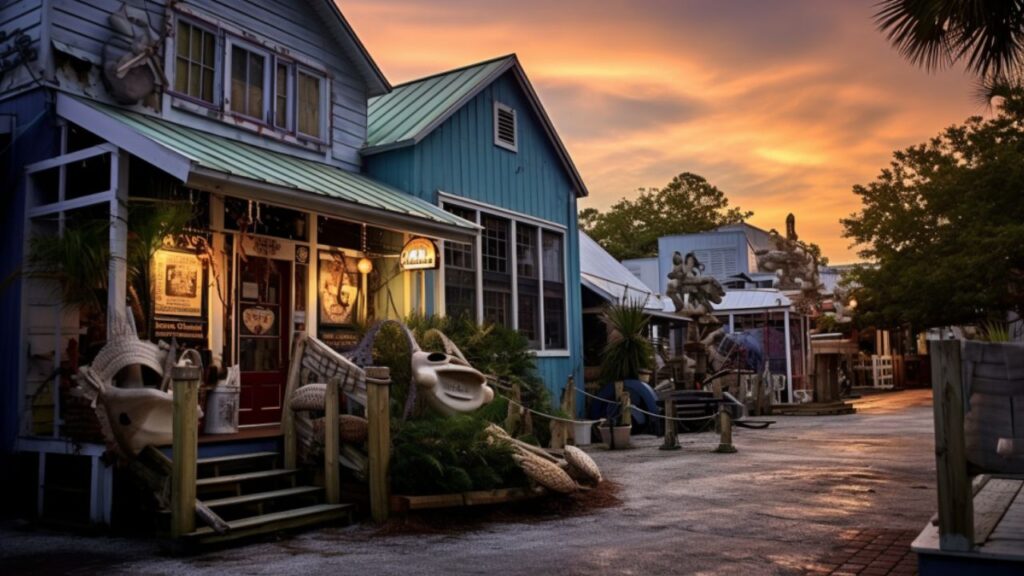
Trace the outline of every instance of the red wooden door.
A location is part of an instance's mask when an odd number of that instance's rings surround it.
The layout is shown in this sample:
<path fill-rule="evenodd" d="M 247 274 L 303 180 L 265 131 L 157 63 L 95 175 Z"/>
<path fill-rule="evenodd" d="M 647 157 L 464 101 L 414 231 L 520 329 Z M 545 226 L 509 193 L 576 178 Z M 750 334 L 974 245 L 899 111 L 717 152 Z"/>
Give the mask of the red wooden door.
<path fill-rule="evenodd" d="M 280 422 L 282 401 L 287 375 L 289 349 L 288 344 L 291 262 L 250 256 L 245 261 L 239 260 L 238 289 L 238 344 L 241 381 L 239 423 L 243 425 L 271 424 Z"/>

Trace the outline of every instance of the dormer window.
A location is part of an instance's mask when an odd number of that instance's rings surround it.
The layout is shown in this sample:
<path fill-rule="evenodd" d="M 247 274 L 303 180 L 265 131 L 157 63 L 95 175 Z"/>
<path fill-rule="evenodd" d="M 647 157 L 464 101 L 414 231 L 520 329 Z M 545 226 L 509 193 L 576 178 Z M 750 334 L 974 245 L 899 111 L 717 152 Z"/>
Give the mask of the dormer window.
<path fill-rule="evenodd" d="M 494 133 L 495 145 L 504 148 L 513 152 L 517 152 L 517 146 L 518 140 L 516 111 L 512 108 L 499 102 L 495 102 L 494 107 Z"/>

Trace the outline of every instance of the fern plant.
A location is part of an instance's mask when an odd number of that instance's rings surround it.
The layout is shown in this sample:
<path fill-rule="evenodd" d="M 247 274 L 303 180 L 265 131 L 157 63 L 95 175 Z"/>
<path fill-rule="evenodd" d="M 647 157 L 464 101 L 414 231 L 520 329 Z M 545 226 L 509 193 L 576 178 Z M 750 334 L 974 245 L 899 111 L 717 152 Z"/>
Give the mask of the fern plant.
<path fill-rule="evenodd" d="M 489 421 L 474 415 L 459 415 L 451 417 L 437 417 L 408 421 L 400 424 L 394 440 L 391 467 L 392 484 L 395 492 L 413 495 L 444 494 L 476 490 L 483 490 L 525 485 L 525 478 L 513 458 L 513 450 L 510 444 L 495 440 L 485 432 Z"/>

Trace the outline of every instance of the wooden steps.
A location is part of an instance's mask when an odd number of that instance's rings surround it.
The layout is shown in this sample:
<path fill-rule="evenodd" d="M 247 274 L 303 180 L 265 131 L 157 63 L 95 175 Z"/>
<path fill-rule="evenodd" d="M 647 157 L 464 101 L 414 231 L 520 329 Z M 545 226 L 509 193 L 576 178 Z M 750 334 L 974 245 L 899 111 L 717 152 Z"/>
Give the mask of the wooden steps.
<path fill-rule="evenodd" d="M 293 469 L 270 469 L 222 476 L 215 476 L 196 479 L 196 489 L 216 486 L 238 484 L 250 481 L 292 477 L 297 471 Z"/>
<path fill-rule="evenodd" d="M 302 484 L 300 470 L 278 467 L 281 460 L 278 452 L 253 452 L 250 453 L 198 459 L 196 484 L 197 502 L 196 529 L 180 538 L 179 543 L 191 547 L 220 543 L 341 520 L 350 521 L 353 509 L 350 504 L 325 504 L 325 492 L 322 487 Z"/>
<path fill-rule="evenodd" d="M 212 544 L 299 528 L 344 519 L 351 520 L 352 504 L 318 504 L 299 508 L 295 508 L 268 514 L 248 517 L 228 522 L 229 530 L 221 535 L 209 527 L 202 527 L 184 536 L 185 541 L 198 544 Z"/>
<path fill-rule="evenodd" d="M 212 509 L 223 507 L 233 506 L 263 502 L 270 500 L 281 499 L 299 496 L 312 496 L 323 492 L 323 488 L 315 486 L 299 486 L 290 488 L 248 494 L 237 496 L 206 500 L 202 501 L 206 506 Z"/>

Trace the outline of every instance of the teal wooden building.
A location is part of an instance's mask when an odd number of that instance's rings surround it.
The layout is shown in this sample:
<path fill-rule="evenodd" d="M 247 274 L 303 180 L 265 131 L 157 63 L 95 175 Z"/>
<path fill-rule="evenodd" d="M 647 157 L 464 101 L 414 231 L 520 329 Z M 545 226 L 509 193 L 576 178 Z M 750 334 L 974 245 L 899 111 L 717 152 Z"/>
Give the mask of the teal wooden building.
<path fill-rule="evenodd" d="M 537 352 L 539 373 L 554 394 L 558 394 L 570 374 L 582 381 L 582 352 L 577 199 L 588 192 L 515 54 L 398 85 L 389 93 L 369 100 L 366 145 L 362 152 L 365 173 L 479 225 L 482 231 L 473 243 L 445 242 L 441 269 L 427 273 L 420 286 L 413 286 L 413 301 L 423 302 L 426 314 L 465 314 L 481 322 L 492 322 L 516 329 L 527 337 Z"/>

